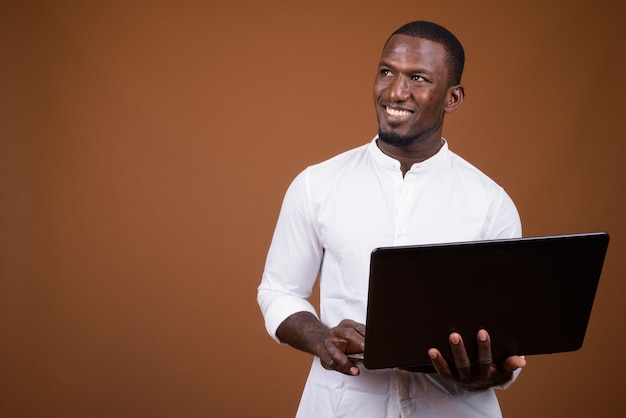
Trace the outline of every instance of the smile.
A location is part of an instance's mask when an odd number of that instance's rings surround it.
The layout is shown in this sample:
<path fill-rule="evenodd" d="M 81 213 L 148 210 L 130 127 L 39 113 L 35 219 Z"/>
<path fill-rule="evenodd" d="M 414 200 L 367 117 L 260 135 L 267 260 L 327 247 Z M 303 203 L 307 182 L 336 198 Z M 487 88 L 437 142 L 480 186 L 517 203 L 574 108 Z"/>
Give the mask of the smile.
<path fill-rule="evenodd" d="M 411 114 L 413 112 L 407 111 L 409 110 L 397 109 L 393 109 L 389 107 L 385 107 L 385 109 L 386 113 L 392 116 L 407 116 Z"/>

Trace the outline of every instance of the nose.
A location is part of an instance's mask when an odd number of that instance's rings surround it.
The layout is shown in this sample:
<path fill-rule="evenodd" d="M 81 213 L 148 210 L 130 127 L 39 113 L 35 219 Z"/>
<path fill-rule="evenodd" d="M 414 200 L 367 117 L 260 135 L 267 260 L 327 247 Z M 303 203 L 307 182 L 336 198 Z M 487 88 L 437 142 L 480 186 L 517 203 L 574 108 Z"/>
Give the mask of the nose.
<path fill-rule="evenodd" d="M 389 88 L 390 99 L 395 102 L 400 102 L 404 101 L 408 99 L 410 95 L 410 91 L 408 83 L 405 77 L 400 76 L 395 78 Z"/>

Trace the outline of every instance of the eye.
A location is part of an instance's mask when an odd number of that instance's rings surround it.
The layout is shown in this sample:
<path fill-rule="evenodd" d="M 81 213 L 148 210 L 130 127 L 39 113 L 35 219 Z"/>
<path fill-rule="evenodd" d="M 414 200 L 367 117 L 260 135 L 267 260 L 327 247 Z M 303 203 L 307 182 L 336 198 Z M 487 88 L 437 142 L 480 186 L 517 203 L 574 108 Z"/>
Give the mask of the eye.
<path fill-rule="evenodd" d="M 414 81 L 428 81 L 423 76 L 419 75 L 415 74 L 417 75 L 414 75 L 410 78 Z"/>
<path fill-rule="evenodd" d="M 389 69 L 381 69 L 380 71 L 380 75 L 385 77 L 393 75 Z"/>

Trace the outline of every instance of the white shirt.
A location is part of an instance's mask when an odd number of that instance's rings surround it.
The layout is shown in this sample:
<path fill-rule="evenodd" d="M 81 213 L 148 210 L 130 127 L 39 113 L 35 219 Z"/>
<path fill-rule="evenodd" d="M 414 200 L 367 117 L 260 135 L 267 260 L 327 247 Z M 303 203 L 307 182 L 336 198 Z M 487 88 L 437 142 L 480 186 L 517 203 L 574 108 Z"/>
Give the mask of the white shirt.
<path fill-rule="evenodd" d="M 372 142 L 305 169 L 291 184 L 285 196 L 267 259 L 262 281 L 258 289 L 258 299 L 269 334 L 276 339 L 275 330 L 291 314 L 302 311 L 318 314 L 308 300 L 320 272 L 320 320 L 330 327 L 335 327 L 343 318 L 365 323 L 370 253 L 375 247 L 519 237 L 522 233 L 519 216 L 513 202 L 502 188 L 473 166 L 449 150 L 446 141 L 437 154 L 423 162 L 414 164 L 403 178 L 398 161 L 381 152 L 374 137 Z M 493 390 L 467 392 L 436 376 L 393 370 L 370 371 L 360 366 L 361 374 L 356 377 L 325 370 L 315 357 L 298 411 L 299 417 L 497 417 L 502 416 Z"/>

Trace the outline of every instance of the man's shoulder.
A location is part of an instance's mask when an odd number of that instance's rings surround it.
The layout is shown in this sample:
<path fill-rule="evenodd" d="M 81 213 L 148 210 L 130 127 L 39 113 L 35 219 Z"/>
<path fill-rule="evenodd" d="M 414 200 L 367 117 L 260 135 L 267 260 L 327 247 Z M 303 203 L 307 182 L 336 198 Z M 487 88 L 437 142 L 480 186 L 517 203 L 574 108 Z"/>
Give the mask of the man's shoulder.
<path fill-rule="evenodd" d="M 337 178 L 343 177 L 347 171 L 353 171 L 356 166 L 362 165 L 362 162 L 366 160 L 368 152 L 368 144 L 365 144 L 342 152 L 320 162 L 314 163 L 303 169 L 296 177 L 291 184 L 291 188 L 306 187 L 304 188 L 317 187 L 327 188 L 334 183 Z"/>
<path fill-rule="evenodd" d="M 353 164 L 357 164 L 362 161 L 364 157 L 366 157 L 369 144 L 365 144 L 360 146 L 341 152 L 323 161 L 311 165 L 306 169 L 313 173 L 333 173 Z"/>
<path fill-rule="evenodd" d="M 314 165 L 314 166 L 321 165 L 332 165 L 332 164 L 345 162 L 348 160 L 353 160 L 359 156 L 367 153 L 367 149 L 370 144 L 365 144 L 349 149 L 341 152 L 329 158 Z"/>
<path fill-rule="evenodd" d="M 479 183 L 488 188 L 501 188 L 501 186 L 483 171 L 467 160 L 454 152 L 450 151 L 451 159 L 456 175 L 462 178 L 467 182 L 471 181 Z"/>

